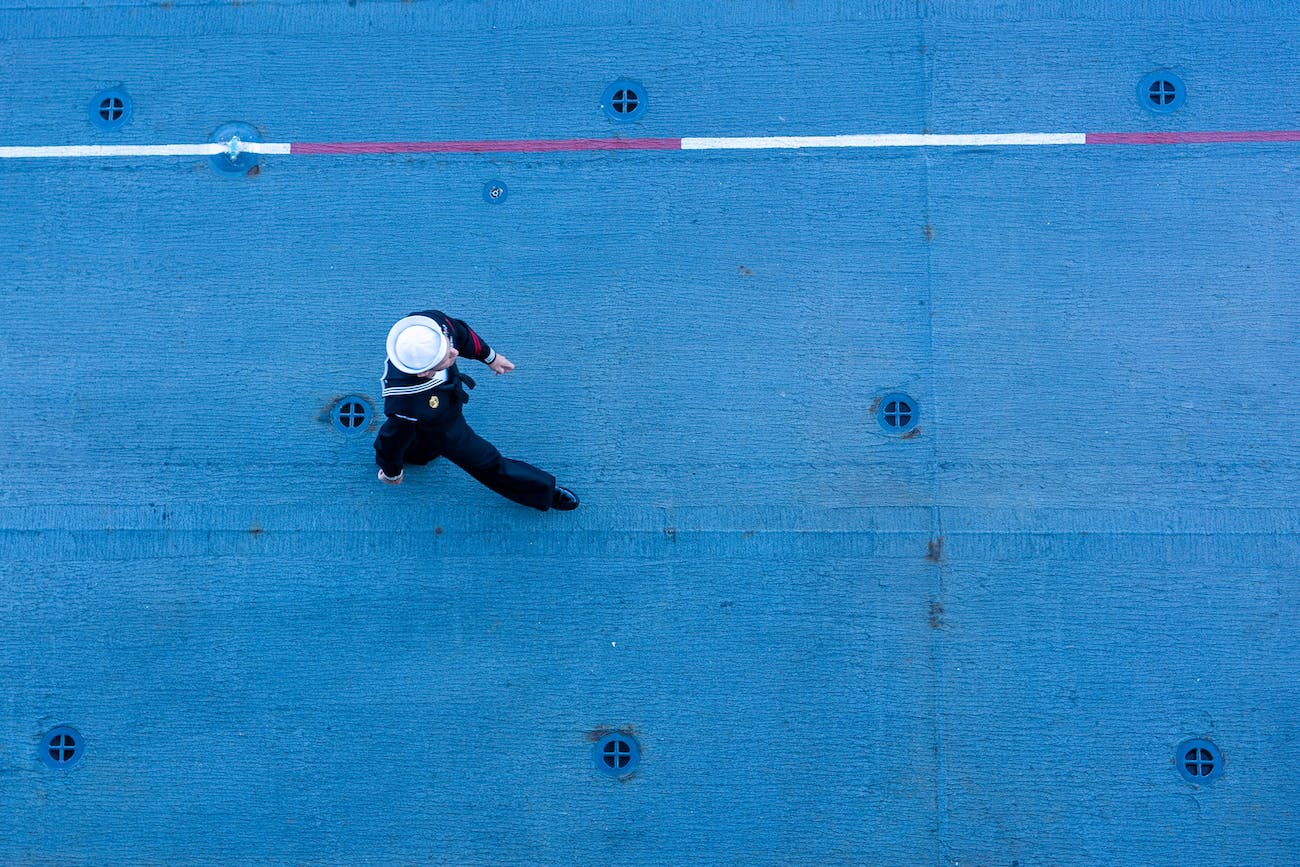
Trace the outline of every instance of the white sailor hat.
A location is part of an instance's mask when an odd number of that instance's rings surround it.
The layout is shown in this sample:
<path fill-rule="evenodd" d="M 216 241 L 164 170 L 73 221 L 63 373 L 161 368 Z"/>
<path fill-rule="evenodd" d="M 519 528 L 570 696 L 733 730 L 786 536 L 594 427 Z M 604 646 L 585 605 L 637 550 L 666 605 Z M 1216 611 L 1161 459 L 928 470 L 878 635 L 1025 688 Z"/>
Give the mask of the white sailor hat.
<path fill-rule="evenodd" d="M 414 315 L 402 319 L 392 326 L 387 337 L 387 358 L 401 371 L 414 374 L 429 370 L 444 360 L 449 348 L 449 342 L 438 322 L 426 316 Z"/>

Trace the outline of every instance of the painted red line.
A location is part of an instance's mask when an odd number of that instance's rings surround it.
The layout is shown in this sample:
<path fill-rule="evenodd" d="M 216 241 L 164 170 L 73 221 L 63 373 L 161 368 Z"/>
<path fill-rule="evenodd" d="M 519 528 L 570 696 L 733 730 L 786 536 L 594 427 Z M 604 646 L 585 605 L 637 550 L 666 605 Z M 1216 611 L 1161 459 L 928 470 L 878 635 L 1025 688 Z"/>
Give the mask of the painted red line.
<path fill-rule="evenodd" d="M 1178 132 L 1136 133 L 1086 133 L 1086 144 L 1187 144 L 1210 143 L 1261 142 L 1291 142 L 1300 141 L 1300 130 L 1273 130 L 1267 131 Z"/>
<path fill-rule="evenodd" d="M 608 150 L 681 150 L 681 138 L 647 138 L 643 139 L 588 139 L 402 142 L 291 143 L 290 154 L 359 154 L 537 152 Z"/>

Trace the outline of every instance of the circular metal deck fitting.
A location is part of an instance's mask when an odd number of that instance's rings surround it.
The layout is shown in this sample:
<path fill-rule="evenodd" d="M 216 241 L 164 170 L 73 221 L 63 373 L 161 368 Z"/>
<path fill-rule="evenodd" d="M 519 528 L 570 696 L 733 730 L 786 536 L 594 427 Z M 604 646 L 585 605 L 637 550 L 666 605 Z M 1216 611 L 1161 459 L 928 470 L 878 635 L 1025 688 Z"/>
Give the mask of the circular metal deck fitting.
<path fill-rule="evenodd" d="M 877 413 L 877 419 L 882 428 L 887 432 L 893 434 L 904 434 L 915 428 L 919 420 L 919 410 L 916 402 L 909 396 L 903 393 L 888 393 L 879 402 Z"/>
<path fill-rule="evenodd" d="M 645 90 L 639 82 L 629 79 L 619 79 L 607 86 L 602 96 L 601 104 L 606 114 L 615 121 L 628 122 L 639 120 L 646 110 L 647 98 Z"/>
<path fill-rule="evenodd" d="M 1172 72 L 1163 71 L 1148 74 L 1139 81 L 1137 92 L 1139 102 L 1143 108 L 1158 114 L 1171 114 L 1182 106 L 1186 97 L 1186 88 L 1181 78 Z"/>
<path fill-rule="evenodd" d="M 335 429 L 346 436 L 354 437 L 365 433 L 373 416 L 373 410 L 369 402 L 359 396 L 348 396 L 338 401 L 331 411 L 331 418 Z"/>
<path fill-rule="evenodd" d="M 1210 782 L 1222 774 L 1224 762 L 1221 752 L 1212 742 L 1204 739 L 1190 739 L 1179 744 L 1175 752 L 1175 764 L 1181 776 L 1192 783 L 1201 784 Z"/>
<path fill-rule="evenodd" d="M 220 174 L 227 176 L 247 175 L 252 168 L 259 163 L 258 155 L 240 150 L 239 144 L 243 142 L 262 142 L 262 137 L 252 125 L 239 122 L 231 122 L 218 127 L 209 138 L 209 142 L 225 144 L 231 146 L 226 152 L 210 156 L 209 161 L 212 168 Z"/>
<path fill-rule="evenodd" d="M 501 180 L 493 180 L 484 185 L 483 192 L 483 197 L 485 201 L 494 204 L 498 204 L 506 200 L 508 193 L 506 185 Z"/>
<path fill-rule="evenodd" d="M 90 120 L 97 128 L 110 131 L 119 129 L 132 119 L 133 103 L 129 95 L 122 88 L 112 88 L 98 93 L 92 98 L 88 108 Z"/>
<path fill-rule="evenodd" d="M 593 755 L 597 769 L 607 775 L 619 778 L 627 776 L 635 771 L 640 761 L 640 749 L 636 739 L 619 731 L 602 737 L 594 747 Z"/>
<path fill-rule="evenodd" d="M 75 764 L 81 757 L 84 750 L 84 743 L 80 734 L 69 726 L 60 726 L 51 730 L 43 737 L 40 749 L 40 756 L 45 765 L 52 768 L 65 769 Z"/>

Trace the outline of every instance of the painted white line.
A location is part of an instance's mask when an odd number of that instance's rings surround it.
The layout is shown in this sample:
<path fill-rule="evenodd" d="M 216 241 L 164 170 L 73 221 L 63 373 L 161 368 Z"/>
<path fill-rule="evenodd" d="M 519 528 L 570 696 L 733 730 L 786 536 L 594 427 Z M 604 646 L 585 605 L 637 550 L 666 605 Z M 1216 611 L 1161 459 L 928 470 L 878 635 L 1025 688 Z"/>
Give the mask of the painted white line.
<path fill-rule="evenodd" d="M 1300 130 L 1143 133 L 1031 133 L 981 134 L 878 134 L 819 136 L 707 137 L 640 139 L 598 139 L 487 141 L 298 143 L 280 142 L 243 142 L 236 137 L 224 142 L 192 144 L 137 145 L 0 146 L 0 158 L 55 158 L 157 156 L 209 156 L 221 154 L 237 157 L 241 153 L 274 155 L 418 153 L 433 152 L 549 152 L 610 149 L 643 150 L 742 150 L 823 148 L 952 147 L 972 147 L 1110 144 L 1198 144 L 1244 142 L 1300 142 Z"/>
<path fill-rule="evenodd" d="M 154 145 L 85 145 L 63 146 L 0 146 L 0 158 L 54 158 L 87 157 L 158 156 L 207 156 L 230 153 L 230 142 L 217 143 Z M 290 143 L 269 142 L 248 142 L 238 141 L 236 145 L 236 153 L 275 154 L 286 155 L 290 153 Z"/>
<path fill-rule="evenodd" d="M 815 148 L 924 147 L 944 146 L 953 147 L 1048 145 L 1082 145 L 1086 143 L 1086 133 L 1017 133 L 1011 134 L 957 135 L 911 134 L 888 134 L 821 136 L 706 138 L 681 138 L 682 150 L 731 149 L 782 149 Z"/>
<path fill-rule="evenodd" d="M 181 156 L 210 155 L 229 152 L 228 144 L 218 143 L 199 144 L 147 145 L 95 145 L 23 147 L 19 146 L 0 146 L 0 158 L 94 157 L 135 156 Z"/>
<path fill-rule="evenodd" d="M 285 142 L 257 142 L 241 141 L 238 145 L 238 151 L 259 154 L 289 155 L 291 151 L 291 143 Z"/>

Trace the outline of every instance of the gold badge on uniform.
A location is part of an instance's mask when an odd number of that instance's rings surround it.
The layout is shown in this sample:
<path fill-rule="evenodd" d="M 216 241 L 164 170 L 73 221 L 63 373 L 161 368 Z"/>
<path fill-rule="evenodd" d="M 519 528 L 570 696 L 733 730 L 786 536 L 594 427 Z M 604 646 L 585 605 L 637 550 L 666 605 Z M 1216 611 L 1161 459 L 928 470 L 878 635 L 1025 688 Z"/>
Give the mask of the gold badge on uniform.
<path fill-rule="evenodd" d="M 429 404 L 430 408 L 435 409 L 439 408 L 439 399 L 438 395 L 432 395 L 429 400 Z"/>

